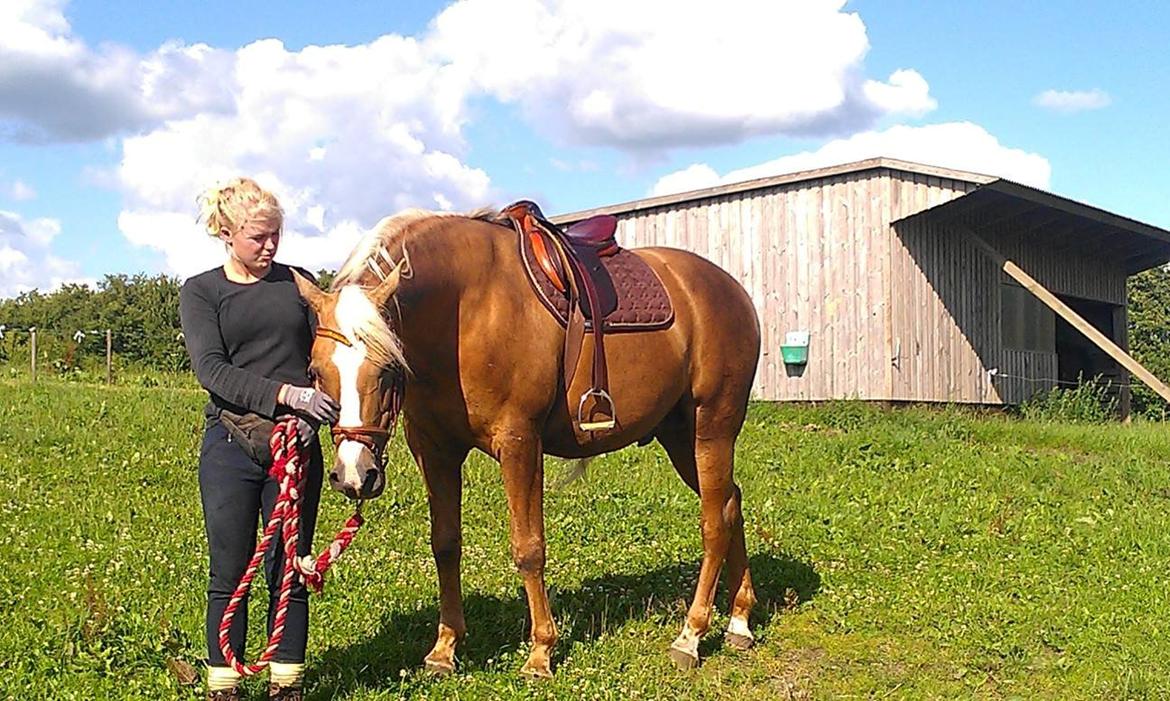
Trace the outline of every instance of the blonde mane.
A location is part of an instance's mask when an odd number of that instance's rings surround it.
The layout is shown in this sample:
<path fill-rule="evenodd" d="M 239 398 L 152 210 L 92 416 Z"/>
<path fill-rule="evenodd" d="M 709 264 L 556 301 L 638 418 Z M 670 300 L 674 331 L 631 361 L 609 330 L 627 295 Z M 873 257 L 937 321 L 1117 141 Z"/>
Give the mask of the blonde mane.
<path fill-rule="evenodd" d="M 460 217 L 492 221 L 500 215 L 494 208 L 481 208 L 465 214 L 409 209 L 383 219 L 365 235 L 341 267 L 330 285 L 330 290 L 339 293 L 346 287 L 361 285 L 363 276 L 369 269 L 368 261 L 384 254 L 396 258 L 390 244 L 417 223 L 431 218 Z M 363 304 L 350 300 L 343 305 L 340 293 L 337 314 L 343 332 L 351 335 L 366 346 L 369 360 L 384 367 L 396 364 L 403 368 L 407 367 L 400 339 L 391 329 L 376 306 L 362 292 L 361 297 L 369 303 Z"/>

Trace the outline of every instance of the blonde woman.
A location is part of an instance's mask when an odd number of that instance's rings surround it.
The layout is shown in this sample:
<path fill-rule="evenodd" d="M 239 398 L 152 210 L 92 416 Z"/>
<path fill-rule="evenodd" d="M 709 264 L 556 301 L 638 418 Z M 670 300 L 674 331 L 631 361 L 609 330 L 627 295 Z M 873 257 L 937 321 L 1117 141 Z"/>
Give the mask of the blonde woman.
<path fill-rule="evenodd" d="M 267 441 L 273 420 L 292 413 L 299 417 L 300 441 L 309 456 L 299 546 L 302 556 L 310 552 L 322 481 L 322 456 L 316 433 L 320 423 L 336 423 L 338 407 L 334 399 L 312 387 L 308 367 L 314 320 L 298 293 L 289 267 L 274 261 L 282 232 L 283 214 L 277 199 L 251 179 L 241 178 L 203 194 L 200 213 L 208 234 L 222 241 L 227 254 L 224 264 L 187 279 L 180 293 L 180 314 L 186 346 L 197 378 L 210 395 L 199 462 L 199 482 L 210 561 L 207 601 L 208 699 L 237 700 L 239 676 L 227 665 L 218 645 L 218 627 L 224 611 L 248 563 L 255 544 L 258 517 L 267 521 L 280 486 L 267 475 Z M 300 700 L 308 624 L 308 595 L 299 580 L 291 593 L 283 639 L 270 667 L 270 699 Z M 281 544 L 274 542 L 265 560 L 269 597 L 268 619 L 270 632 L 278 593 Z M 230 638 L 234 655 L 243 660 L 248 608 L 242 604 L 233 621 Z"/>

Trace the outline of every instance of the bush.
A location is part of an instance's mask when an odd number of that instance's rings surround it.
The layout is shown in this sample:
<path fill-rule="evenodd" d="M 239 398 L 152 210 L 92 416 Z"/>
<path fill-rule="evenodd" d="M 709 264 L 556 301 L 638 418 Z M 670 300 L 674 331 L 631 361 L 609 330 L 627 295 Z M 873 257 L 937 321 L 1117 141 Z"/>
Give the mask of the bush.
<path fill-rule="evenodd" d="M 1108 383 L 1098 381 L 1094 379 L 1080 382 L 1075 388 L 1056 388 L 1046 392 L 1038 393 L 1021 405 L 1020 414 L 1027 419 L 1048 422 L 1094 423 L 1106 423 L 1117 419 L 1117 398 Z"/>

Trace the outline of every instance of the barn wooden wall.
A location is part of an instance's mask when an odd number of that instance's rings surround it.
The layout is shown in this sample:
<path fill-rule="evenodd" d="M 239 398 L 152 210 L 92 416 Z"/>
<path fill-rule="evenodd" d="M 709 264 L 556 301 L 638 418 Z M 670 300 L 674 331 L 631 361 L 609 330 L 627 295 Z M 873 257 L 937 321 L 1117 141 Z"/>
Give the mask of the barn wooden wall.
<path fill-rule="evenodd" d="M 817 400 L 844 398 L 993 403 L 1019 401 L 1034 379 L 1055 377 L 1055 357 L 1037 358 L 1035 353 L 1002 351 L 999 326 L 1001 273 L 956 231 L 923 218 L 891 225 L 895 221 L 959 197 L 977 188 L 972 182 L 889 169 L 873 169 L 670 204 L 619 214 L 618 240 L 626 247 L 662 245 L 690 250 L 712 260 L 740 280 L 753 299 L 762 329 L 762 354 L 753 391 L 756 398 L 774 400 Z M 1003 227 L 983 229 L 983 236 L 1054 292 L 1123 304 L 1126 278 L 1119 268 L 1102 270 L 1101 262 L 1068 255 L 1053 257 L 1040 248 L 1015 239 Z M 808 365 L 796 372 L 783 364 L 779 350 L 788 331 L 808 331 L 811 335 Z M 1012 384 L 988 375 L 989 368 L 1030 379 Z"/>
<path fill-rule="evenodd" d="M 1004 348 L 1002 352 L 997 375 L 992 379 L 1000 401 L 1009 404 L 1017 404 L 1021 403 L 1036 393 L 1052 389 L 1057 384 L 1052 380 L 1057 377 L 1057 354 Z"/>
<path fill-rule="evenodd" d="M 621 215 L 618 238 L 627 247 L 661 245 L 689 249 L 717 263 L 744 284 L 755 304 L 762 328 L 762 354 L 753 393 L 759 398 L 777 400 L 820 400 L 832 398 L 888 399 L 888 323 L 890 299 L 888 172 L 873 170 L 687 202 Z M 811 335 L 808 365 L 793 373 L 782 362 L 780 348 L 788 331 L 808 331 Z"/>

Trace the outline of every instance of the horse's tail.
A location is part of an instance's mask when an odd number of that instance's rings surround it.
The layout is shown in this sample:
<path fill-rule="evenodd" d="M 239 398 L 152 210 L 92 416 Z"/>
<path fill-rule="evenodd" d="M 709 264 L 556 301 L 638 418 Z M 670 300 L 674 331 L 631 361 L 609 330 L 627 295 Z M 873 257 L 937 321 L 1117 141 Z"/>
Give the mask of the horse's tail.
<path fill-rule="evenodd" d="M 580 458 L 565 460 L 569 467 L 567 471 L 552 487 L 552 491 L 558 491 L 565 488 L 576 481 L 585 476 L 589 464 L 595 457 Z"/>

